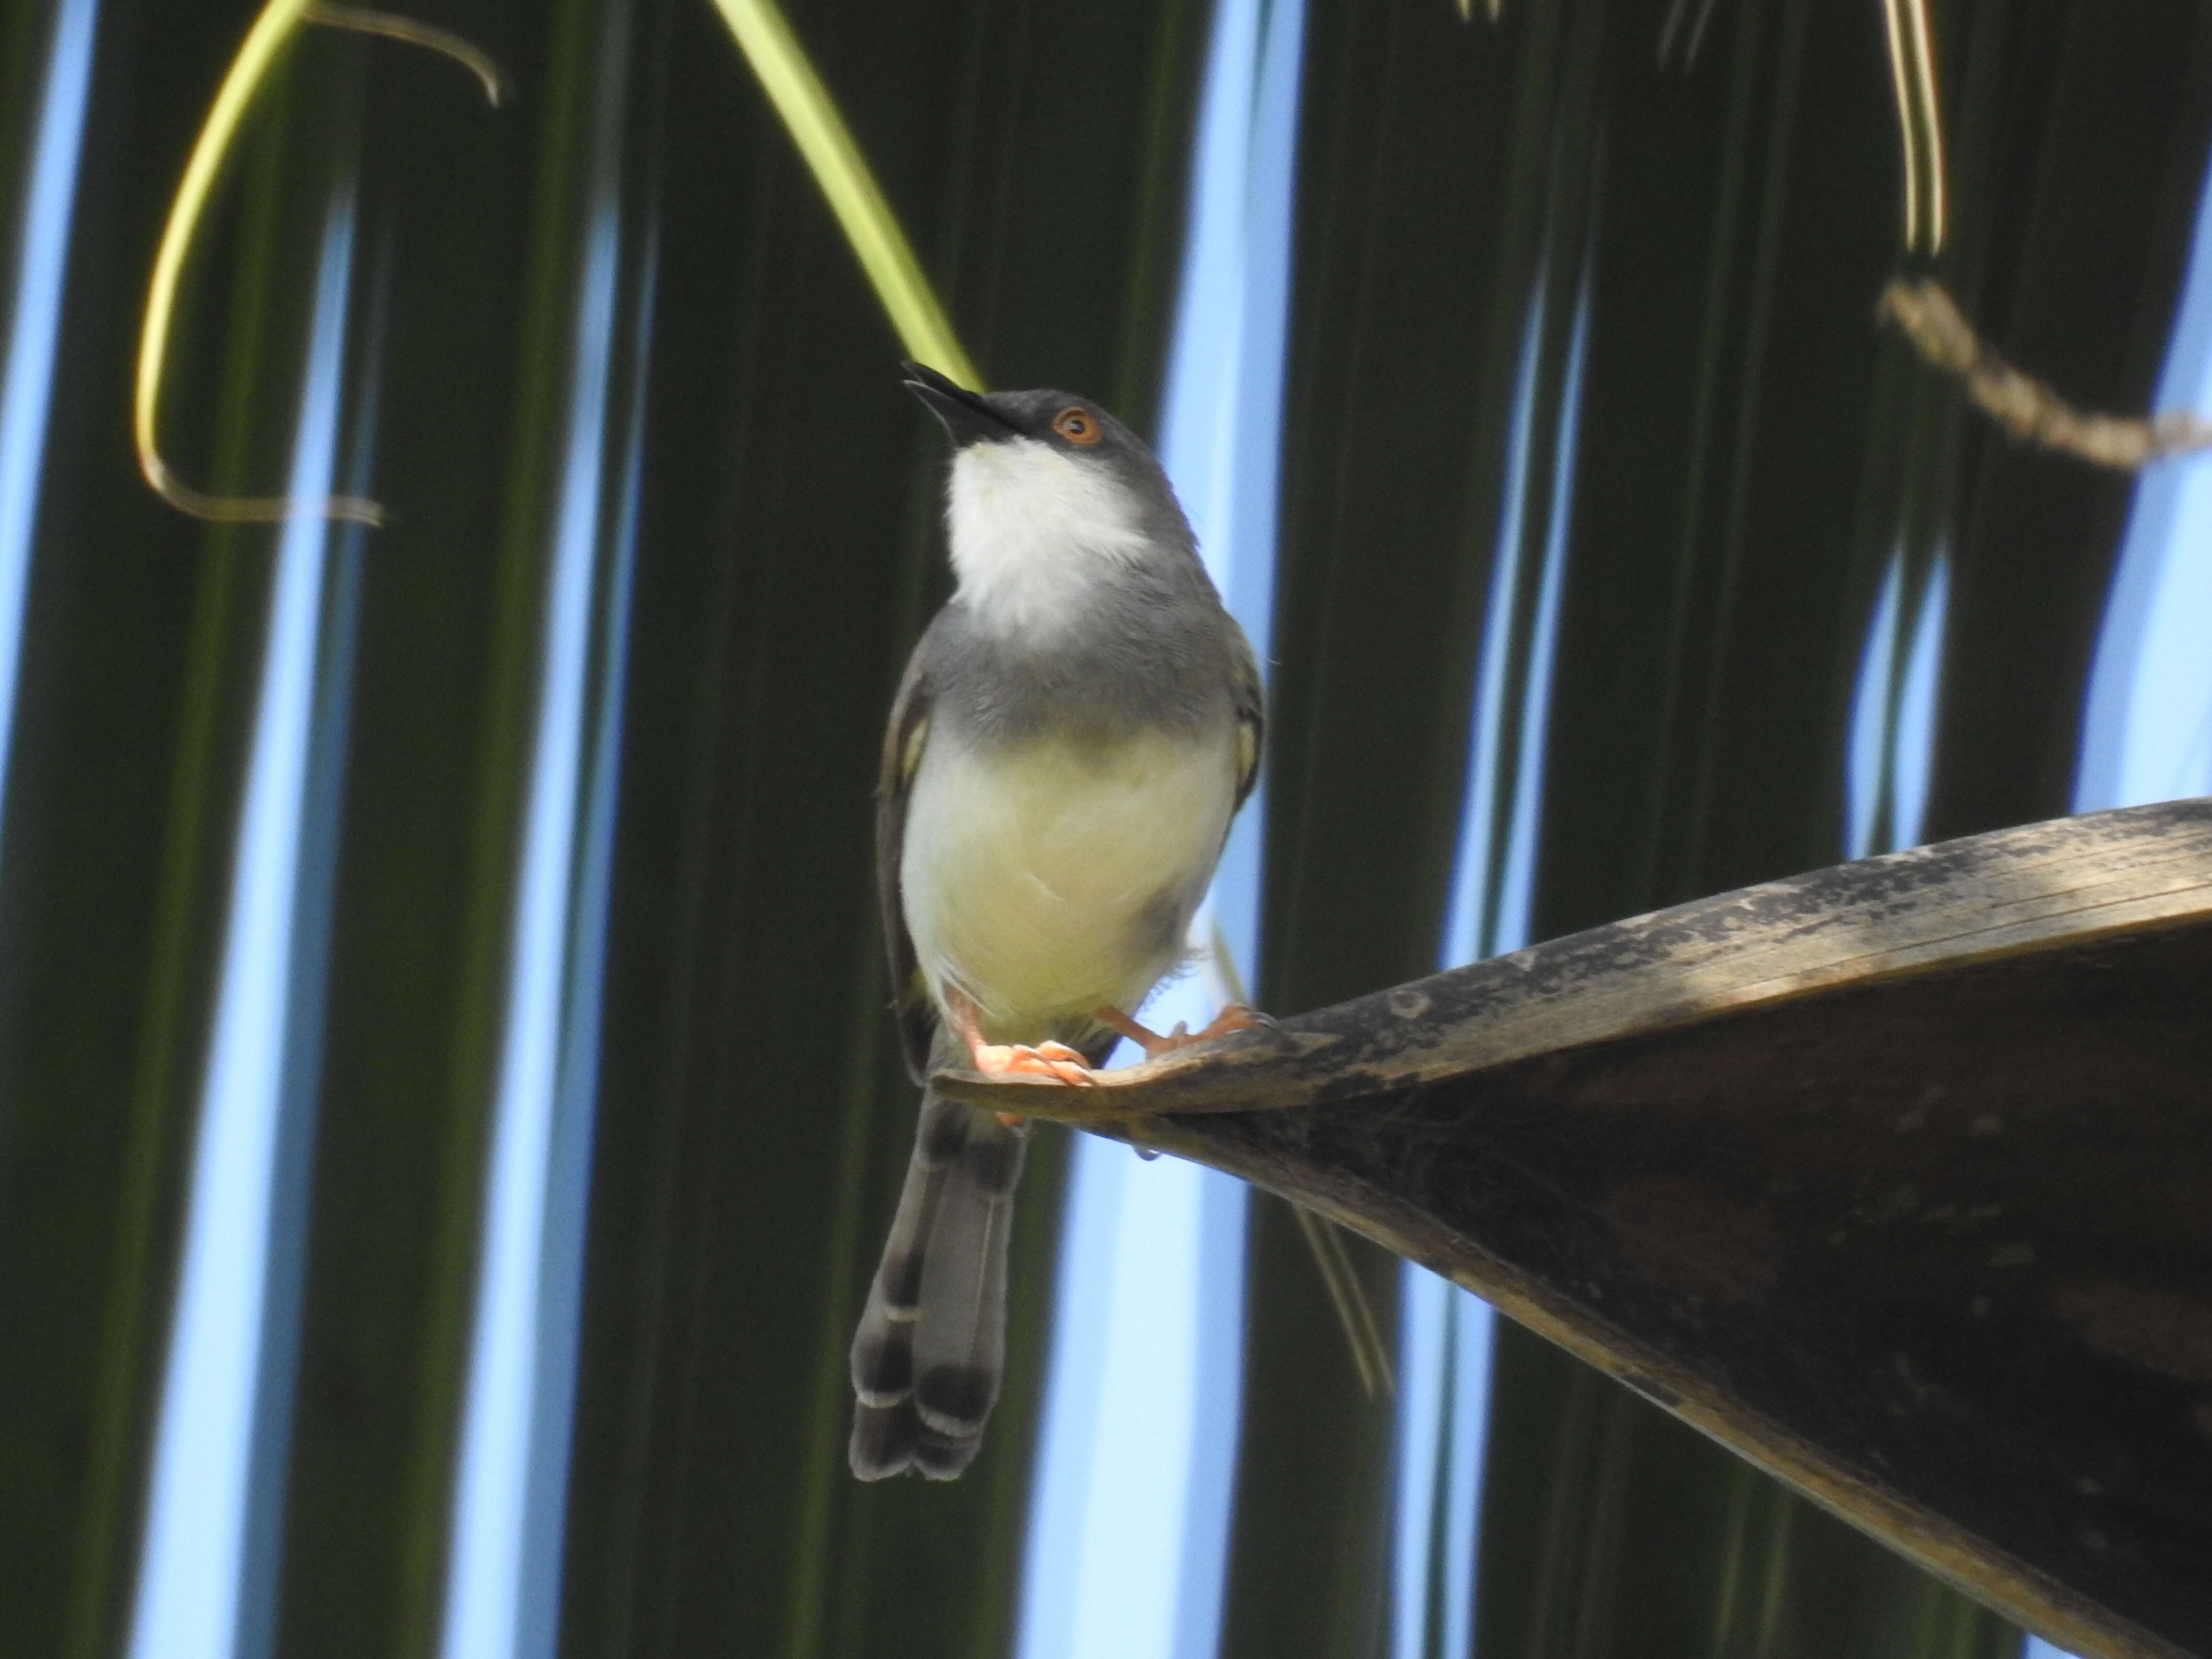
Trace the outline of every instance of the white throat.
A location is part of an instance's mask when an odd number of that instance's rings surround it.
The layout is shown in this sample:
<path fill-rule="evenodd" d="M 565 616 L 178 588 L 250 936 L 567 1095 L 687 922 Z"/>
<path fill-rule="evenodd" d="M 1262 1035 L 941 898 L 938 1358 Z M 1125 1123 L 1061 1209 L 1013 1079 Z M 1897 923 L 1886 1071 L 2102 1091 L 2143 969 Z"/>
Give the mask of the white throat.
<path fill-rule="evenodd" d="M 953 459 L 948 501 L 949 548 L 959 594 L 977 618 L 994 629 L 1033 634 L 1052 631 L 1074 619 L 1094 586 L 1139 557 L 1146 545 L 1130 495 L 1105 467 L 1077 459 L 1036 440 L 1016 439 L 963 446 Z"/>

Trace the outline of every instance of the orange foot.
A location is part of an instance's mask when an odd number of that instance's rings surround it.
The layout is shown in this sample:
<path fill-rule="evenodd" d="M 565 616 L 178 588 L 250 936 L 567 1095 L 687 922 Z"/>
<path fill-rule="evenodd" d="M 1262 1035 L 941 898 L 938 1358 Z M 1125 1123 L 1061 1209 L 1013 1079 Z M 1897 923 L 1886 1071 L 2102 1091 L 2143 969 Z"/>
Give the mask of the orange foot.
<path fill-rule="evenodd" d="M 1077 1086 L 1091 1086 L 1095 1082 L 1080 1054 L 1054 1041 L 1035 1045 L 991 1045 L 970 1038 L 969 1048 L 975 1071 L 990 1075 L 1022 1074 L 1045 1076 Z"/>
<path fill-rule="evenodd" d="M 1096 1011 L 1094 1017 L 1143 1049 L 1148 1060 L 1189 1046 L 1238 1031 L 1253 1029 L 1267 1023 L 1265 1018 L 1243 1004 L 1230 1004 L 1199 1033 L 1190 1033 L 1180 1021 L 1170 1034 L 1156 1033 L 1115 1008 L 1103 1007 Z"/>
<path fill-rule="evenodd" d="M 1071 1085 L 1092 1086 L 1096 1082 L 1079 1053 L 1057 1042 L 1048 1041 L 1035 1046 L 986 1043 L 980 1030 L 980 1012 L 970 998 L 955 989 L 949 992 L 945 1006 L 957 1034 L 969 1048 L 975 1071 L 988 1075 L 1031 1075 L 1047 1077 Z M 1013 1121 L 1002 1113 L 1002 1121 Z"/>

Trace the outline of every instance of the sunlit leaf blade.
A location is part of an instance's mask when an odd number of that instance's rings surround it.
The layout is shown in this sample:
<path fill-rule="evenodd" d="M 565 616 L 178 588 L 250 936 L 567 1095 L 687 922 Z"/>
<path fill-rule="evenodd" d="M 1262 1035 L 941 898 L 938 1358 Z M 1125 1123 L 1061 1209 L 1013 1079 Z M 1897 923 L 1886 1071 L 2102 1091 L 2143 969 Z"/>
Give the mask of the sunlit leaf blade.
<path fill-rule="evenodd" d="M 775 0 L 713 0 L 805 161 L 908 352 L 964 386 L 981 390 L 983 382 L 957 337 L 842 114 Z"/>

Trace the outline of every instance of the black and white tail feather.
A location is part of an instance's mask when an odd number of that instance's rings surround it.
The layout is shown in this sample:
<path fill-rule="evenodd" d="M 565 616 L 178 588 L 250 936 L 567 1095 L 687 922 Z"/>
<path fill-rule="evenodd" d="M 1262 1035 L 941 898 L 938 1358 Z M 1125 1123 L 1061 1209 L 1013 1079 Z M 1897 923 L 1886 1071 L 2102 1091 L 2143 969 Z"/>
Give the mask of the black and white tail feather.
<path fill-rule="evenodd" d="M 1008 1248 L 1015 1192 L 1030 1129 L 925 1090 L 913 1152 L 893 1224 L 851 1349 L 851 1375 L 857 1401 L 848 1455 L 854 1475 L 872 1481 L 914 1468 L 929 1478 L 948 1480 L 960 1475 L 975 1455 L 1003 1374 Z"/>

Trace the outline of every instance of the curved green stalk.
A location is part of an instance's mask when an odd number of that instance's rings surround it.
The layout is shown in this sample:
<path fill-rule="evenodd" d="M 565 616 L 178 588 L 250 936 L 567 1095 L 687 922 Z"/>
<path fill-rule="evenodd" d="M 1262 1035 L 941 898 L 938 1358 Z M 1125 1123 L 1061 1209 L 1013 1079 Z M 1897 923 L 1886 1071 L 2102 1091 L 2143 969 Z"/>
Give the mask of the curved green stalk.
<path fill-rule="evenodd" d="M 811 171 L 907 352 L 969 389 L 982 390 L 981 378 L 956 337 L 939 301 L 834 100 L 823 83 L 775 0 L 713 0 Z"/>
<path fill-rule="evenodd" d="M 296 502 L 287 497 L 228 497 L 201 492 L 179 480 L 160 455 L 156 429 L 161 387 L 183 264 L 218 173 L 249 105 L 283 46 L 302 21 L 387 36 L 453 57 L 477 76 L 494 106 L 501 102 L 501 80 L 495 65 L 483 53 L 449 31 L 349 5 L 313 3 L 312 0 L 270 0 L 256 19 L 227 73 L 197 138 L 172 204 L 156 253 L 143 317 L 133 399 L 133 440 L 140 470 L 149 486 L 168 504 L 197 518 L 223 522 L 274 522 L 301 511 L 377 526 L 383 512 L 375 501 L 354 495 Z"/>

